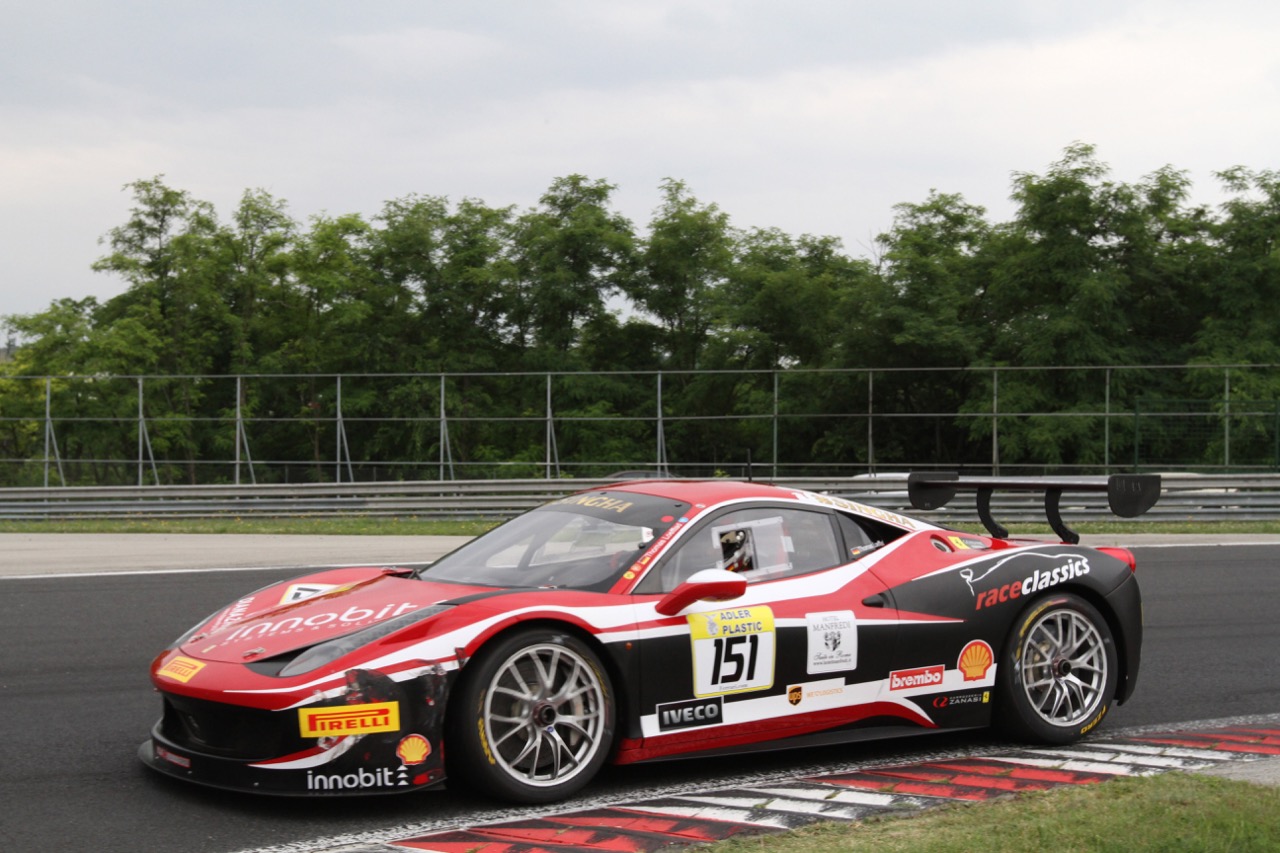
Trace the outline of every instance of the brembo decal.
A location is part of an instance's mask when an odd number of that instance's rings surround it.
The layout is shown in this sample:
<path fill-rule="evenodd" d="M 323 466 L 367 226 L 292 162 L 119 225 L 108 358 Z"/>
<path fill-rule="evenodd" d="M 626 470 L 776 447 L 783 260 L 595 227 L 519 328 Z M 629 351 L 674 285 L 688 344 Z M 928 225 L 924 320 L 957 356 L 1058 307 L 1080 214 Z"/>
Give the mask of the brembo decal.
<path fill-rule="evenodd" d="M 893 691 L 920 688 L 937 687 L 942 686 L 945 670 L 942 665 L 929 666 L 891 672 L 889 678 L 889 689 Z"/>

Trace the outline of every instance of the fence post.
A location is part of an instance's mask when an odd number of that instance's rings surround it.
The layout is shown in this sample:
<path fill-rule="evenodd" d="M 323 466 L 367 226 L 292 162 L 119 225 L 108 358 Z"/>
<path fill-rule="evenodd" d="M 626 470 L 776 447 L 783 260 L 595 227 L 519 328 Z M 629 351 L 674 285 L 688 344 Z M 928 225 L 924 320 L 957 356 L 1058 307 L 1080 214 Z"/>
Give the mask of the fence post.
<path fill-rule="evenodd" d="M 656 384 L 657 408 L 656 441 L 657 469 L 659 474 L 666 475 L 668 461 L 666 456 L 664 426 L 663 403 L 663 375 L 660 370 L 656 375 Z"/>
<path fill-rule="evenodd" d="M 137 486 L 143 486 L 143 459 L 145 426 L 143 393 L 143 378 L 138 376 L 137 381 L 138 405 L 137 410 L 138 419 L 137 450 Z"/>
<path fill-rule="evenodd" d="M 868 474 L 875 474 L 876 468 L 873 425 L 874 417 L 874 374 L 870 369 L 867 373 L 867 448 Z"/>
<path fill-rule="evenodd" d="M 1224 452 L 1223 465 L 1226 470 L 1230 465 L 1230 421 L 1231 415 L 1230 392 L 1230 368 L 1224 368 Z"/>
<path fill-rule="evenodd" d="M 440 376 L 439 411 L 439 441 L 440 445 L 439 458 L 439 469 L 438 480 L 445 481 L 445 472 L 447 463 L 449 474 L 449 479 L 453 479 L 453 469 L 451 455 L 449 448 L 449 437 L 446 416 L 446 376 L 442 372 Z"/>
<path fill-rule="evenodd" d="M 778 476 L 779 417 L 779 374 L 777 370 L 773 370 L 773 401 L 772 424 L 772 471 L 771 478 L 776 480 Z"/>
<path fill-rule="evenodd" d="M 546 479 L 552 479 L 554 459 L 554 474 L 559 477 L 558 454 L 558 449 L 555 436 L 553 415 L 552 392 L 552 375 L 548 372 L 545 377 L 546 399 L 546 432 L 545 443 L 546 447 L 545 472 Z"/>
<path fill-rule="evenodd" d="M 1111 434 L 1110 411 L 1111 381 L 1112 369 L 1108 367 L 1105 373 L 1104 436 L 1104 473 L 1111 474 L 1110 452 L 1110 438 Z"/>
<path fill-rule="evenodd" d="M 1135 396 L 1134 400 L 1133 421 L 1133 470 L 1136 472 L 1141 470 L 1140 463 L 1141 403 L 1141 397 Z"/>
<path fill-rule="evenodd" d="M 998 369 L 993 366 L 992 373 L 993 392 L 992 403 L 992 476 L 998 476 L 1000 471 L 1000 463 L 998 433 Z"/>

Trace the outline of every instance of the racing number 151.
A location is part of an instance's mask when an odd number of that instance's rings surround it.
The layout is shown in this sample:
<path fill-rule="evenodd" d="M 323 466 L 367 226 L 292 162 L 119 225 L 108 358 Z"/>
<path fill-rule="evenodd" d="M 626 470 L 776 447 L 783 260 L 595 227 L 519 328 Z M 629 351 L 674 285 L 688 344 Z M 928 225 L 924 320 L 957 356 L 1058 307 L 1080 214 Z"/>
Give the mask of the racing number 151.
<path fill-rule="evenodd" d="M 754 679 L 758 655 L 759 635 L 753 633 L 746 635 L 739 635 L 725 638 L 719 637 L 714 639 L 714 658 L 711 684 L 717 686 L 745 681 L 749 682 Z M 738 648 L 745 642 L 750 647 L 744 652 Z"/>

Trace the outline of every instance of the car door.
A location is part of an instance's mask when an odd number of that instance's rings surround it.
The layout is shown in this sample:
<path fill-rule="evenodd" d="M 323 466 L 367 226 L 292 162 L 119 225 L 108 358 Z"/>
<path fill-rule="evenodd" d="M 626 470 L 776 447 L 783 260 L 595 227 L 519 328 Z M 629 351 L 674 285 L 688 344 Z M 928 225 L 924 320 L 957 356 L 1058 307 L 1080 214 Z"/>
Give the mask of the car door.
<path fill-rule="evenodd" d="M 852 558 L 835 513 L 818 508 L 755 505 L 723 510 L 689 529 L 655 566 L 636 593 L 670 593 L 699 578 L 738 575 L 746 579 L 746 594 L 729 601 L 693 600 L 642 645 L 638 706 L 646 748 L 679 752 L 809 732 L 839 724 L 849 708 L 875 702 L 880 683 L 857 686 L 865 631 L 857 612 L 875 612 L 859 602 L 883 587 Z M 893 646 L 892 629 L 877 625 L 877 645 Z M 873 648 L 870 657 L 878 662 L 883 656 Z"/>

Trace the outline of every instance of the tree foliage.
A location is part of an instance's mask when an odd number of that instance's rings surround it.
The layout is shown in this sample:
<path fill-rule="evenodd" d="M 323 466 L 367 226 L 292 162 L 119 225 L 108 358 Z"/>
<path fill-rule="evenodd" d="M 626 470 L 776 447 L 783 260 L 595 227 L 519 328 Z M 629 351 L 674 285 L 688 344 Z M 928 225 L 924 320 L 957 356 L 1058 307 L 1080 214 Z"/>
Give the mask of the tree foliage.
<path fill-rule="evenodd" d="M 1218 378 L 1207 372 L 1127 369 L 1100 400 L 1100 386 L 1060 366 L 1280 364 L 1280 173 L 1233 167 L 1216 175 L 1228 199 L 1216 209 L 1192 203 L 1187 174 L 1166 166 L 1132 184 L 1115 181 L 1090 145 L 1076 144 L 1042 173 L 1016 173 L 1012 180 L 1013 217 L 999 223 L 958 194 L 932 191 L 923 201 L 899 204 L 874 261 L 849 256 L 836 238 L 732 226 L 729 215 L 674 178 L 660 184 L 660 202 L 642 231 L 612 208 L 616 185 L 578 174 L 557 178 L 529 210 L 416 194 L 389 201 L 374 218 L 349 213 L 296 222 L 284 202 L 261 190 L 247 190 L 225 223 L 207 203 L 157 177 L 133 182 L 127 221 L 106 233 L 96 270 L 123 280 L 126 290 L 109 301 L 56 299 L 43 313 L 3 318 L 17 349 L 0 368 L 0 457 L 21 461 L 44 453 L 36 423 L 49 393 L 64 416 L 62 458 L 85 461 L 76 482 L 113 482 L 133 476 L 100 462 L 132 453 L 108 422 L 139 418 L 156 426 L 143 437 L 177 468 L 163 477 L 188 482 L 228 479 L 235 472 L 200 468 L 245 440 L 226 430 L 237 415 L 255 418 L 259 457 L 310 461 L 309 477 L 328 478 L 326 465 L 370 460 L 500 460 L 546 467 L 547 434 L 529 421 L 541 416 L 578 418 L 560 439 L 560 455 L 623 463 L 653 457 L 653 436 L 640 420 L 657 412 L 660 371 L 663 410 L 723 421 L 681 421 L 666 435 L 670 458 L 729 463 L 780 456 L 871 463 L 862 414 L 872 393 L 878 410 L 914 415 L 877 442 L 876 457 L 980 464 L 994 440 L 1009 462 L 1086 467 L 1103 463 L 1102 426 L 1083 414 L 1193 396 L 1229 404 Z M 1239 371 L 1231 397 L 1264 402 L 1280 399 L 1275 371 Z M 557 412 L 547 413 L 547 388 L 502 376 L 542 370 L 555 375 Z M 777 437 L 758 419 L 778 405 L 780 417 L 804 414 Z M 454 426 L 445 448 L 435 421 L 443 386 Z M 1001 411 L 1025 413 L 993 433 L 988 412 L 996 399 Z M 1117 434 L 1105 452 L 1123 455 L 1138 438 Z M 142 402 L 127 376 L 156 377 Z M 993 377 L 981 367 L 1040 368 Z M 1237 446 L 1276 441 L 1264 431 Z M 904 372 L 923 368 L 959 368 L 959 373 Z M 790 373 L 776 398 L 776 371 Z M 52 377 L 48 388 L 18 377 Z"/>

